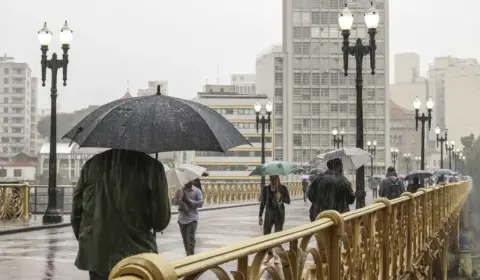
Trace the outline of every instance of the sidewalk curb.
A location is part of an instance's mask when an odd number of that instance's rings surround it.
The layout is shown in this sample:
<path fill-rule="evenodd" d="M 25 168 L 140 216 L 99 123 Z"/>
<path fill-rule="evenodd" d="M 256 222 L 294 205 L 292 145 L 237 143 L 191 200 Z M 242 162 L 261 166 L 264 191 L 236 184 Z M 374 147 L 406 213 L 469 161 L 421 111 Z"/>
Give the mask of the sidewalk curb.
<path fill-rule="evenodd" d="M 9 229 L 0 231 L 0 236 L 5 235 L 20 233 L 36 231 L 49 229 L 53 229 L 67 227 L 71 226 L 71 222 L 69 221 L 67 222 L 63 222 L 59 224 L 45 225 L 41 225 L 22 228 Z M 248 203 L 240 204 L 224 205 L 216 207 L 212 207 L 204 208 L 199 209 L 199 212 L 204 212 L 209 211 L 226 209 L 233 208 L 245 207 L 259 205 L 261 202 L 250 202 Z M 177 210 L 171 212 L 172 216 L 178 214 Z M 302 200 L 302 198 L 295 198 L 291 201 Z"/>

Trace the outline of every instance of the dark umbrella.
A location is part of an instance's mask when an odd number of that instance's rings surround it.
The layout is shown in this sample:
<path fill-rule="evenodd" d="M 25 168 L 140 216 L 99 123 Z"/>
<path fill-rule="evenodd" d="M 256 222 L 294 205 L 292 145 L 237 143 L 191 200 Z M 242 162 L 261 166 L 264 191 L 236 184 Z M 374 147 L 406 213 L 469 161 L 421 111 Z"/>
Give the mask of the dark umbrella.
<path fill-rule="evenodd" d="M 414 177 L 418 177 L 421 183 L 424 179 L 431 177 L 433 174 L 430 172 L 429 172 L 422 170 L 416 170 L 418 171 L 413 171 L 409 173 L 405 176 L 404 180 L 413 180 Z"/>
<path fill-rule="evenodd" d="M 214 151 L 223 152 L 240 145 L 251 144 L 230 122 L 214 110 L 195 102 L 178 98 L 161 95 L 158 87 L 157 94 L 146 96 L 116 100 L 100 107 L 87 116 L 62 137 L 77 143 L 81 147 L 96 147 L 133 150 L 148 153 L 175 151 Z"/>

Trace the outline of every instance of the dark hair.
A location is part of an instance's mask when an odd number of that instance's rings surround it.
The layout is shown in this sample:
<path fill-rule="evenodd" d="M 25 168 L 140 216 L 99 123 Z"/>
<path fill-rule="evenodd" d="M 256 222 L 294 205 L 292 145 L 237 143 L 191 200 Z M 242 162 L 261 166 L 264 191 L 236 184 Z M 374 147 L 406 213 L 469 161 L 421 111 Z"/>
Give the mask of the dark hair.
<path fill-rule="evenodd" d="M 396 172 L 395 168 L 390 166 L 390 167 L 387 168 L 387 172 Z"/>
<path fill-rule="evenodd" d="M 331 170 L 336 169 L 340 167 L 343 167 L 343 164 L 341 159 L 337 158 L 331 160 L 330 159 L 327 163 L 328 170 L 329 169 Z"/>
<path fill-rule="evenodd" d="M 415 177 L 414 176 L 413 181 L 414 184 L 418 184 L 419 182 L 419 177 Z"/>
<path fill-rule="evenodd" d="M 196 179 L 192 181 L 195 185 L 195 186 L 201 190 L 203 194 L 203 191 L 200 180 L 198 177 L 197 179 Z"/>

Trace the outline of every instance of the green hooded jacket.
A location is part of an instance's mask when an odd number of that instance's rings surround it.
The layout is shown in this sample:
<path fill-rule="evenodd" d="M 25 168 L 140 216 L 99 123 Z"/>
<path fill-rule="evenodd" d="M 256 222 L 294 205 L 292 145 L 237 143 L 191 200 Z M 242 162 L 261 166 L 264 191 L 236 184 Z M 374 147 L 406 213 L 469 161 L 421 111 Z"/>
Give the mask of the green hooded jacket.
<path fill-rule="evenodd" d="M 72 227 L 79 244 L 79 248 L 75 264 L 79 269 L 95 272 L 102 275 L 107 275 L 113 267 L 121 260 L 129 256 L 149 252 L 157 253 L 158 249 L 152 229 L 157 232 L 164 230 L 170 222 L 171 214 L 168 193 L 168 187 L 163 166 L 159 161 L 144 153 L 122 150 L 110 150 L 96 155 L 86 162 L 82 169 L 79 180 L 73 194 L 72 210 L 71 217 Z"/>

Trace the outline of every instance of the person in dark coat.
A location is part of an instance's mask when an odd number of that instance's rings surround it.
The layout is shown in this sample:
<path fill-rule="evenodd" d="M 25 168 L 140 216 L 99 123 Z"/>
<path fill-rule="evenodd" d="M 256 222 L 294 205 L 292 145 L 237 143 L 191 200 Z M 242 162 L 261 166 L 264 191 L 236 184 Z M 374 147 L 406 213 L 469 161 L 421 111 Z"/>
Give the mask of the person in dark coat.
<path fill-rule="evenodd" d="M 158 253 L 154 232 L 161 232 L 169 223 L 171 216 L 167 182 L 163 165 L 159 161 L 144 153 L 132 151 L 112 149 L 96 155 L 86 162 L 82 168 L 79 180 L 73 194 L 71 221 L 74 234 L 78 242 L 79 247 L 75 264 L 78 269 L 90 271 L 90 279 L 108 279 L 111 270 L 118 262 L 127 257 L 143 253 Z"/>
<path fill-rule="evenodd" d="M 380 197 L 384 197 L 388 199 L 393 199 L 397 198 L 401 196 L 401 194 L 405 192 L 405 188 L 403 180 L 397 177 L 397 175 L 396 171 L 394 167 L 388 167 L 385 180 L 384 178 L 380 184 L 379 195 Z"/>
<path fill-rule="evenodd" d="M 343 164 L 341 159 L 334 159 L 327 162 L 328 170 L 322 174 L 318 175 L 314 180 L 309 188 L 307 196 L 312 204 L 310 211 L 310 220 L 314 221 L 320 212 L 327 210 L 335 210 L 341 213 L 349 212 L 349 205 L 354 203 L 355 199 L 355 195 L 350 182 L 348 180 L 343 174 Z"/>
<path fill-rule="evenodd" d="M 424 187 L 418 182 L 420 181 L 418 177 L 415 177 L 412 179 L 413 183 L 408 185 L 407 187 L 407 191 L 411 193 L 415 193 L 418 189 Z"/>
<path fill-rule="evenodd" d="M 263 226 L 263 235 L 271 234 L 273 226 L 275 229 L 275 233 L 283 230 L 285 219 L 285 208 L 284 204 L 290 204 L 290 198 L 288 190 L 286 186 L 281 184 L 279 176 L 270 176 L 270 184 L 262 188 L 259 216 L 259 224 Z M 264 263 L 269 263 L 273 257 L 275 264 L 279 264 L 278 257 L 273 255 L 273 251 L 270 250 L 267 257 L 264 261 Z M 264 210 L 265 212 L 265 222 L 262 218 Z"/>

